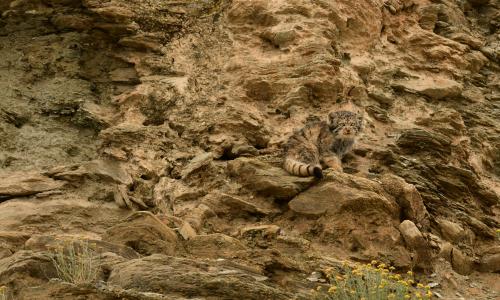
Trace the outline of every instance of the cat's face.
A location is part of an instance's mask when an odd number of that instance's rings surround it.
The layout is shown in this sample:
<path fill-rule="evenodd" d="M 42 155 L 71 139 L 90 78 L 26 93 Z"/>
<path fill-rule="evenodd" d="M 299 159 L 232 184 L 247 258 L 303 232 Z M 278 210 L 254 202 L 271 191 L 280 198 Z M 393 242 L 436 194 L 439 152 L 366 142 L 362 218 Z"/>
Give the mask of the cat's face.
<path fill-rule="evenodd" d="M 361 114 L 349 111 L 334 111 L 336 112 L 331 112 L 328 116 L 329 129 L 336 137 L 341 138 L 353 138 L 359 134 L 362 131 L 363 117 Z"/>

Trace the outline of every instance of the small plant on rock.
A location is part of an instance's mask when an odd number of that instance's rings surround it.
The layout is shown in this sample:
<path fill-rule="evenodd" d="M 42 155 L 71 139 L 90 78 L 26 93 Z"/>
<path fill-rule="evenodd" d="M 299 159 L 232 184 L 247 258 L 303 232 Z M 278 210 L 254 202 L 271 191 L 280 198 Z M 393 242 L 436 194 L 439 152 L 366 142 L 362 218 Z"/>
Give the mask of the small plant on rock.
<path fill-rule="evenodd" d="M 52 262 L 56 269 L 58 277 L 64 281 L 76 284 L 88 284 L 96 281 L 100 270 L 100 264 L 96 252 L 91 248 L 96 246 L 95 245 L 91 245 L 86 241 L 65 241 L 55 247 L 50 257 Z"/>
<path fill-rule="evenodd" d="M 3 286 L 0 286 L 0 300 L 7 300 L 7 287 Z"/>
<path fill-rule="evenodd" d="M 328 288 L 319 287 L 314 293 L 315 299 L 320 300 L 385 300 L 428 299 L 432 299 L 432 293 L 429 286 L 425 286 L 421 283 L 415 284 L 413 279 L 413 274 L 410 270 L 405 276 L 393 273 L 394 267 L 388 267 L 382 263 L 378 265 L 376 261 L 372 261 L 372 263 L 364 265 L 358 265 L 352 268 L 344 264 L 340 272 L 334 272 L 333 269 L 324 270 L 331 284 Z"/>

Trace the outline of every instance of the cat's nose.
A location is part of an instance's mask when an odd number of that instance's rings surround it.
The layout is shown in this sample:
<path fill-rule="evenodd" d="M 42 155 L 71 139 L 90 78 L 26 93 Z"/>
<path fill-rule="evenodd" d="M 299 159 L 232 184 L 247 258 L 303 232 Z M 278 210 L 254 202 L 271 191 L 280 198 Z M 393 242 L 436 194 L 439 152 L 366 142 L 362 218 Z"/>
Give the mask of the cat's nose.
<path fill-rule="evenodd" d="M 350 134 L 350 129 L 345 129 L 345 133 L 348 134 Z"/>

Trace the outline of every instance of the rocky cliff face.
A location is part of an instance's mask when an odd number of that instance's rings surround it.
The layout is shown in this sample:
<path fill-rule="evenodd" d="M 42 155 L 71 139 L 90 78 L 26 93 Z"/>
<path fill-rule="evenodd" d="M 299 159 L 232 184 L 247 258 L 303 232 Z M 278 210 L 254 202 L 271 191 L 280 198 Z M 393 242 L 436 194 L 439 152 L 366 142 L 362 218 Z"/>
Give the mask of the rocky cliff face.
<path fill-rule="evenodd" d="M 343 260 L 365 262 L 375 259 L 389 263 L 404 271 L 411 269 L 419 272 L 422 279 L 439 283 L 438 292 L 446 297 L 460 295 L 492 300 L 499 294 L 500 248 L 498 243 L 500 179 L 500 6 L 493 0 L 410 0 L 378 1 L 233 0 L 179 1 L 9 0 L 0 2 L 0 186 L 0 285 L 5 285 L 17 299 L 124 299 L 182 299 L 192 297 L 207 299 L 307 299 L 319 279 L 308 275 Z M 281 167 L 283 142 L 308 119 L 321 118 L 347 100 L 364 111 L 365 128 L 354 151 L 344 159 L 344 173 L 330 172 L 323 181 L 289 176 Z M 75 286 L 48 280 L 53 270 L 45 255 L 55 240 L 75 238 L 98 243 L 104 270 L 98 286 Z"/>

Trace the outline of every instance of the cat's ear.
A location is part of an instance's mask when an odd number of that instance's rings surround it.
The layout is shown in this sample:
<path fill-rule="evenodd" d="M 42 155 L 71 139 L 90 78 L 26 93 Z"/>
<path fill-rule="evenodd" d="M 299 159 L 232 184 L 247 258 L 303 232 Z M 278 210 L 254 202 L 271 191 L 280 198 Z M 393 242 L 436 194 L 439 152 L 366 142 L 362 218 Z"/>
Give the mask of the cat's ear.
<path fill-rule="evenodd" d="M 338 127 L 338 113 L 334 111 L 328 114 L 328 124 L 330 129 L 336 129 L 334 128 Z"/>

